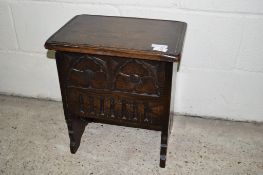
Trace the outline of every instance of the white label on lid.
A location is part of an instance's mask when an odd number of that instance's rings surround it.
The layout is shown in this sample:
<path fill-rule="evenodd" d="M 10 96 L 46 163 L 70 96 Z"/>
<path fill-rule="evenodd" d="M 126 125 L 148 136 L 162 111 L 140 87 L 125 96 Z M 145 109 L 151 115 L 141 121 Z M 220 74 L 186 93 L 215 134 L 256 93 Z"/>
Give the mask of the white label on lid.
<path fill-rule="evenodd" d="M 153 44 L 150 46 L 153 47 L 153 50 L 164 52 L 167 52 L 168 48 L 168 46 L 167 45 Z"/>

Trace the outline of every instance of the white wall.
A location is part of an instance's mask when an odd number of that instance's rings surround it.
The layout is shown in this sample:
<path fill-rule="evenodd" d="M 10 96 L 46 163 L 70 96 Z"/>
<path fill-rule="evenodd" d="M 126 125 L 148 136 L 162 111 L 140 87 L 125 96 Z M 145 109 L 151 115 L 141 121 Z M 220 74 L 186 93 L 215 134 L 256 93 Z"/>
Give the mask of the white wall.
<path fill-rule="evenodd" d="M 176 20 L 181 20 L 188 23 L 185 45 L 180 71 L 178 75 L 176 101 L 176 111 L 183 114 L 231 119 L 236 120 L 263 121 L 263 0 L 257 0 L 168 0 L 125 0 L 50 0 L 0 0 L 0 92 L 3 93 L 34 97 L 48 98 L 61 100 L 55 61 L 46 57 L 46 51 L 43 47 L 45 40 L 73 16 L 79 14 L 91 14 L 125 16 Z"/>

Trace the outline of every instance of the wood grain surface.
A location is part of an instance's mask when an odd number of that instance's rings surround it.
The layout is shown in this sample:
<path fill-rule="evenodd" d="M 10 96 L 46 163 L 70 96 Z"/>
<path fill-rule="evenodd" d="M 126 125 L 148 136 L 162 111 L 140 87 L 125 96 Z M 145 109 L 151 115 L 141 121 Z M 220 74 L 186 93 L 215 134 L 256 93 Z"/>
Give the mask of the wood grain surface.
<path fill-rule="evenodd" d="M 118 17 L 113 17 L 89 15 L 78 15 L 72 19 L 47 40 L 45 44 L 45 48 L 52 50 L 73 52 L 86 53 L 105 55 L 110 55 L 146 59 L 167 61 L 171 62 L 180 60 L 180 56 L 182 49 L 184 36 L 186 29 L 186 23 L 176 21 L 160 20 L 136 18 Z M 164 51 L 153 50 L 152 44 L 163 45 L 167 46 L 167 51 L 163 52 Z"/>

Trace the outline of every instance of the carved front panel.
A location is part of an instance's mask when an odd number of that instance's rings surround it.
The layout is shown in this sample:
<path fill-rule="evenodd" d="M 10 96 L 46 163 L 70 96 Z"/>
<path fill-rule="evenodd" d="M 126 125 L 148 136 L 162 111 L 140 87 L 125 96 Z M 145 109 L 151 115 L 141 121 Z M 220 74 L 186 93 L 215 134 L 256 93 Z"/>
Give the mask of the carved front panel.
<path fill-rule="evenodd" d="M 67 106 L 70 115 L 92 118 L 98 118 L 108 120 L 122 121 L 142 125 L 160 125 L 160 121 L 163 114 L 164 107 L 161 101 L 165 79 L 164 71 L 166 63 L 153 61 L 114 57 L 89 55 L 81 54 L 65 54 L 59 59 L 67 59 L 69 60 L 64 62 L 68 64 L 63 66 L 67 68 L 64 78 Z"/>
<path fill-rule="evenodd" d="M 164 63 L 160 62 L 152 61 L 141 60 L 111 57 L 88 55 L 75 55 L 74 60 L 69 69 L 67 79 L 67 86 L 71 86 L 94 89 L 101 89 L 113 91 L 120 91 L 129 93 L 138 94 L 160 96 L 162 92 L 162 88 L 164 84 Z"/>
<path fill-rule="evenodd" d="M 148 125 L 159 125 L 160 120 L 160 116 L 163 112 L 163 106 L 157 99 L 149 101 L 148 100 L 138 99 L 126 96 L 118 95 L 112 95 L 109 93 L 105 94 L 101 94 L 84 89 L 72 88 L 68 88 L 68 107 L 71 114 L 78 116 L 93 118 L 101 118 L 111 120 L 116 120 L 129 122 Z"/>

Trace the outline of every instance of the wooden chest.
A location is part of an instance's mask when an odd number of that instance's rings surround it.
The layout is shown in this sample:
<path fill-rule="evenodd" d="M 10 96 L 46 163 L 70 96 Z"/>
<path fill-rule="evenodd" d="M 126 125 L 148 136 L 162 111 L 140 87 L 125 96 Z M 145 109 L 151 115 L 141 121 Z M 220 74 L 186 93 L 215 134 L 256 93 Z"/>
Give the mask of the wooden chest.
<path fill-rule="evenodd" d="M 80 15 L 75 17 L 48 39 L 44 46 L 48 49 L 56 51 L 56 59 L 65 116 L 69 132 L 71 153 L 75 153 L 80 145 L 80 141 L 86 125 L 90 122 L 98 122 L 119 125 L 141 128 L 161 131 L 160 167 L 165 167 L 168 139 L 172 128 L 173 110 L 173 102 L 176 73 L 180 60 L 186 26 L 183 22 L 160 20 L 155 20 L 135 18 L 111 17 L 87 15 Z"/>

